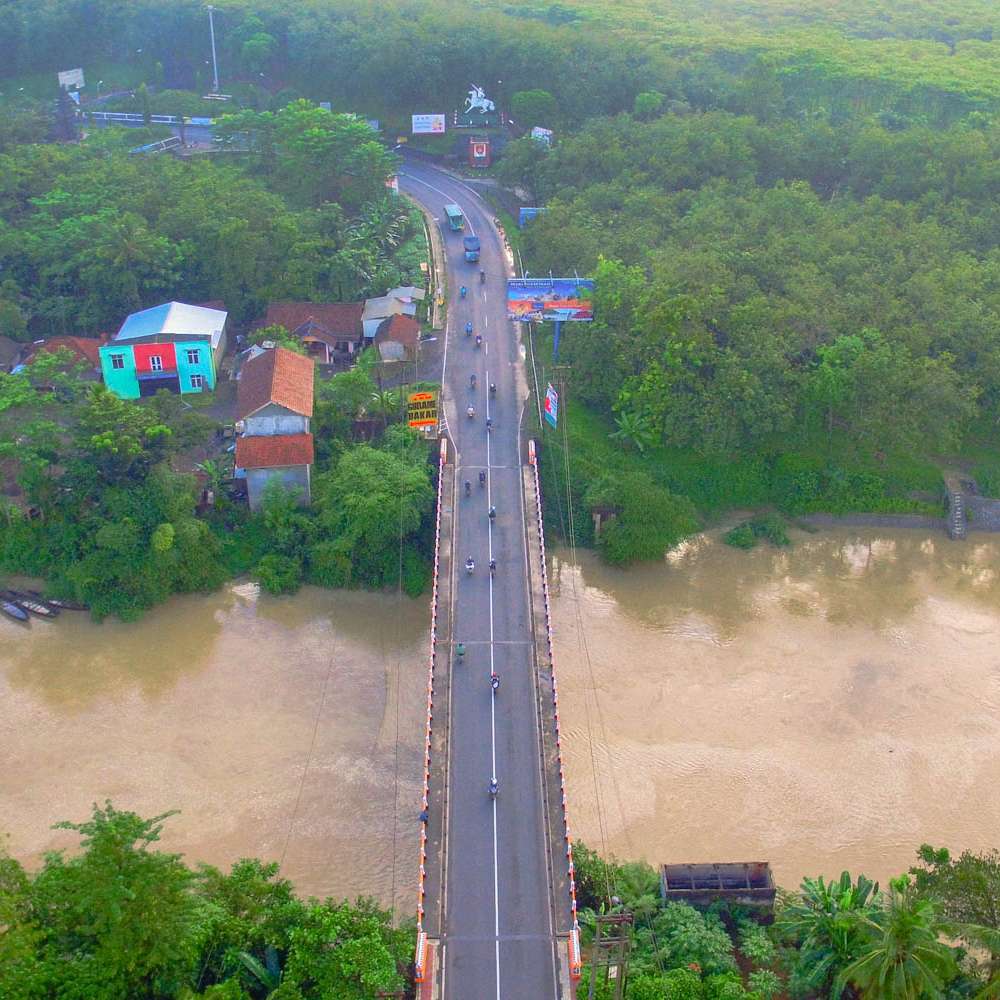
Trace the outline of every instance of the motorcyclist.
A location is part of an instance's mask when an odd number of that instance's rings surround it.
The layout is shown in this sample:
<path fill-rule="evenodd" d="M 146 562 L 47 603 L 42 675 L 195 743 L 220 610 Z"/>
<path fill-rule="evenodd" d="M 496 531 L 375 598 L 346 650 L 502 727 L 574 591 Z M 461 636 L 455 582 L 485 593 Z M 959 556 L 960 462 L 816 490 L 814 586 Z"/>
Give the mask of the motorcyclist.
<path fill-rule="evenodd" d="M 471 494 L 471 485 L 470 481 L 466 480 L 464 486 L 465 484 L 465 491 L 467 497 Z"/>
<path fill-rule="evenodd" d="M 477 377 L 475 373 L 470 374 L 470 388 L 475 389 L 477 382 Z"/>
<path fill-rule="evenodd" d="M 492 671 L 490 680 L 491 686 L 494 691 L 498 690 L 500 684 L 500 680 L 498 674 Z"/>
<path fill-rule="evenodd" d="M 469 405 L 467 409 L 467 415 L 471 420 L 475 415 L 475 409 L 473 405 Z"/>
<path fill-rule="evenodd" d="M 465 298 L 467 294 L 467 290 L 466 286 L 462 285 L 460 288 L 460 292 L 461 298 Z"/>
<path fill-rule="evenodd" d="M 489 792 L 491 799 L 496 799 L 498 794 L 498 782 L 496 778 L 491 778 L 489 785 Z"/>
<path fill-rule="evenodd" d="M 485 283 L 486 279 L 486 275 L 485 270 L 481 269 L 479 273 L 480 275 L 480 280 L 481 284 Z"/>
<path fill-rule="evenodd" d="M 482 342 L 482 338 L 483 339 L 481 335 L 476 335 L 475 343 L 477 348 L 481 346 Z"/>
<path fill-rule="evenodd" d="M 495 575 L 496 569 L 496 559 L 491 559 L 489 563 L 489 568 L 491 576 Z"/>
<path fill-rule="evenodd" d="M 492 418 L 488 417 L 486 420 L 486 428 L 489 433 L 492 429 Z"/>
<path fill-rule="evenodd" d="M 486 478 L 486 473 L 483 469 L 479 473 L 479 483 L 481 487 L 485 486 Z"/>
<path fill-rule="evenodd" d="M 495 383 L 491 383 L 489 388 L 489 392 L 491 396 L 496 396 L 496 391 L 497 391 Z"/>
<path fill-rule="evenodd" d="M 490 506 L 488 514 L 490 520 L 495 522 L 496 514 L 496 510 L 495 506 Z"/>
<path fill-rule="evenodd" d="M 470 336 L 472 332 L 473 326 L 472 321 L 468 321 L 465 325 L 465 332 L 466 336 Z"/>
<path fill-rule="evenodd" d="M 459 658 L 464 657 L 465 653 L 465 647 L 464 643 L 460 642 L 456 646 L 456 651 Z"/>
<path fill-rule="evenodd" d="M 465 566 L 467 573 L 471 575 L 475 568 L 475 562 L 471 556 L 466 559 Z"/>

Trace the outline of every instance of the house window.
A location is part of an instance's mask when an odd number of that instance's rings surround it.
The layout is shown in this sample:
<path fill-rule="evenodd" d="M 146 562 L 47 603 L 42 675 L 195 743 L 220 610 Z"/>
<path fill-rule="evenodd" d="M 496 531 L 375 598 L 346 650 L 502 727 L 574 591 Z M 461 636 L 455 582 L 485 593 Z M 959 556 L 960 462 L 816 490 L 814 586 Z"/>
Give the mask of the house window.
<path fill-rule="evenodd" d="M 200 352 L 198 349 L 189 349 L 186 351 L 187 361 L 188 365 L 195 365 L 199 364 Z"/>
<path fill-rule="evenodd" d="M 110 354 L 111 368 L 114 370 L 123 370 L 125 366 L 124 354 Z"/>
<path fill-rule="evenodd" d="M 204 385 L 204 380 L 203 375 L 199 374 L 190 375 L 190 380 L 192 389 L 202 389 Z"/>
<path fill-rule="evenodd" d="M 158 372 L 163 370 L 162 356 L 150 356 L 150 367 L 151 371 Z"/>

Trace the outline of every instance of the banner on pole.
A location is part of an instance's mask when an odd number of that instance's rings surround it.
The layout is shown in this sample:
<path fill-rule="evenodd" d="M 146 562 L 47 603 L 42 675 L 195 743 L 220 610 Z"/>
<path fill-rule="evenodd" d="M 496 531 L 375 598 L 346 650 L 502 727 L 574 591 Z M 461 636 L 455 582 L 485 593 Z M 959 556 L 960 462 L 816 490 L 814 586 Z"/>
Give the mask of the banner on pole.
<path fill-rule="evenodd" d="M 554 428 L 557 426 L 558 412 L 558 393 L 550 382 L 547 386 L 544 405 L 544 416 L 547 422 Z"/>
<path fill-rule="evenodd" d="M 407 402 L 407 419 L 409 427 L 413 428 L 424 427 L 436 427 L 438 423 L 438 404 L 436 392 L 420 392 L 409 394 Z"/>
<path fill-rule="evenodd" d="M 65 71 L 61 71 L 57 73 L 58 81 L 60 88 L 68 90 L 81 88 L 85 86 L 84 73 L 82 68 L 77 68 Z"/>

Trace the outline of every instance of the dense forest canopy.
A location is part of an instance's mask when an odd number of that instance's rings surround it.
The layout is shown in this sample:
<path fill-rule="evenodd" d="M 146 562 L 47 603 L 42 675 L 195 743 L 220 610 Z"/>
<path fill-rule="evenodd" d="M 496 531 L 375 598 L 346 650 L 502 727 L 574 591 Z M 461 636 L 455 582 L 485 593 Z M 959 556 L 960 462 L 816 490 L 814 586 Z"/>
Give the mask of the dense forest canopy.
<path fill-rule="evenodd" d="M 863 107 L 937 119 L 988 109 L 1000 93 L 1000 14 L 989 0 L 876 4 L 858 0 L 846 3 L 715 0 L 628 0 L 611 4 L 582 0 L 545 4 L 496 0 L 471 4 L 446 0 L 374 3 L 363 0 L 317 0 L 295 4 L 282 0 L 221 0 L 216 20 L 224 80 L 244 75 L 291 87 L 304 95 L 372 104 L 380 113 L 415 110 L 428 101 L 454 104 L 470 73 L 508 93 L 541 86 L 557 96 L 566 121 L 629 109 L 637 92 L 651 89 L 704 106 L 746 111 L 754 93 L 770 88 L 802 110 L 847 114 Z M 167 84 L 194 86 L 197 77 L 204 84 L 209 52 L 203 5 L 186 0 L 166 5 L 146 0 L 123 5 L 106 0 L 73 3 L 6 0 L 0 4 L 0 74 L 12 75 L 123 60 L 152 67 L 161 64 Z"/>

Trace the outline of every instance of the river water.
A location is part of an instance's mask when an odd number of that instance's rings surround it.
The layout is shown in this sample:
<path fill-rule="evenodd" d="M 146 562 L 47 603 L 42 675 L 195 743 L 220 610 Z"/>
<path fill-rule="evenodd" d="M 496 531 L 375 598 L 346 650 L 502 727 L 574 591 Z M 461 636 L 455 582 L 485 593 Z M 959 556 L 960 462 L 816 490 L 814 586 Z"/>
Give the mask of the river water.
<path fill-rule="evenodd" d="M 167 822 L 161 846 L 197 861 L 226 866 L 243 855 L 283 861 L 282 870 L 303 894 L 352 898 L 365 893 L 388 905 L 394 894 L 401 917 L 414 910 L 429 622 L 428 603 L 392 596 L 307 588 L 292 599 L 261 596 L 254 585 L 243 583 L 216 594 L 175 598 L 134 624 L 92 623 L 86 615 L 64 611 L 56 623 L 33 622 L 30 629 L 0 618 L 0 833 L 8 833 L 7 849 L 31 866 L 45 850 L 78 843 L 76 835 L 48 829 L 56 820 L 85 820 L 92 802 L 110 798 L 116 806 L 150 816 L 175 808 L 182 812 Z"/>
<path fill-rule="evenodd" d="M 910 867 L 921 842 L 978 850 L 997 846 L 1000 815 L 1000 545 L 994 536 L 974 536 L 962 544 L 932 533 L 857 529 L 795 534 L 791 549 L 734 550 L 712 535 L 695 538 L 658 565 L 616 572 L 584 552 L 575 566 L 565 550 L 553 557 L 556 654 L 572 830 L 591 846 L 654 863 L 770 860 L 779 884 L 794 888 L 803 875 L 837 875 L 844 868 L 883 880 Z"/>
<path fill-rule="evenodd" d="M 922 840 L 956 849 L 993 847 L 1000 824 L 1000 542 L 985 536 L 960 543 L 919 531 L 796 533 L 791 549 L 733 550 L 713 535 L 697 537 L 660 564 L 616 572 L 588 553 L 555 553 L 552 571 L 557 659 L 572 829 L 591 845 L 652 862 L 770 860 L 780 883 L 793 887 L 803 874 L 838 874 L 843 867 L 881 879 L 909 867 Z M 8 850 L 32 866 L 46 849 L 76 844 L 76 836 L 48 828 L 59 819 L 83 820 L 95 799 L 150 815 L 178 807 L 165 829 L 163 847 L 224 867 L 244 855 L 280 860 L 301 893 L 338 897 L 371 894 L 408 917 L 413 909 L 428 641 L 428 603 L 385 595 L 306 589 L 293 598 L 271 599 L 245 583 L 212 595 L 175 598 L 134 624 L 96 623 L 66 611 L 55 624 L 0 622 L 0 830 L 9 833 Z"/>

